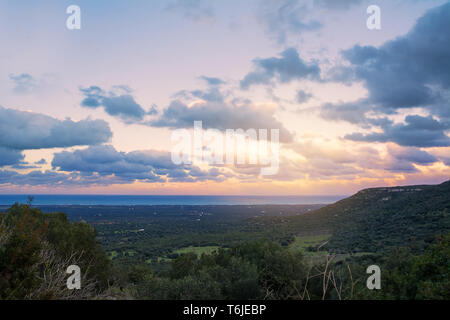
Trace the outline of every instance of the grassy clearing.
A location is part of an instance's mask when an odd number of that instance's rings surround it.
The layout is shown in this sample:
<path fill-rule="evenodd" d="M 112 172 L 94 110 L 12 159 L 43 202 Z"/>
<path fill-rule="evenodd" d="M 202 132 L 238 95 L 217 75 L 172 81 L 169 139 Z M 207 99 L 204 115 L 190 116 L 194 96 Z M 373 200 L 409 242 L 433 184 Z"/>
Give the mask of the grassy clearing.
<path fill-rule="evenodd" d="M 182 248 L 172 251 L 171 255 L 172 254 L 182 255 L 188 253 L 193 253 L 197 255 L 197 256 L 201 256 L 203 254 L 210 254 L 216 251 L 221 247 L 217 246 L 205 246 L 199 247 L 192 246 L 188 247 Z M 157 260 L 158 263 L 166 263 L 170 262 L 175 259 L 167 257 L 166 255 L 165 257 L 158 257 Z M 149 263 L 152 263 L 152 259 L 150 259 L 145 262 Z"/>
<path fill-rule="evenodd" d="M 110 251 L 107 253 L 110 260 L 112 260 L 120 256 L 127 256 L 131 257 L 135 256 L 136 252 L 135 250 L 118 251 L 114 250 L 115 251 Z"/>
<path fill-rule="evenodd" d="M 116 251 L 112 251 L 108 252 L 108 255 L 111 260 L 112 260 L 118 256 L 118 252 Z"/>
<path fill-rule="evenodd" d="M 210 254 L 216 251 L 221 247 L 217 246 L 207 246 L 199 247 L 189 246 L 191 247 L 187 247 L 183 248 L 173 251 L 173 253 L 180 254 L 185 254 L 190 252 L 194 253 L 199 256 L 200 256 L 203 254 Z"/>
<path fill-rule="evenodd" d="M 294 242 L 291 243 L 289 247 L 292 250 L 298 250 L 303 252 L 306 258 L 307 258 L 314 264 L 320 263 L 325 261 L 326 257 L 329 253 L 326 249 L 326 244 L 319 251 L 313 250 L 308 250 L 308 248 L 317 248 L 321 245 L 325 243 L 329 239 L 331 235 L 327 234 L 322 234 L 324 235 L 306 236 L 296 237 Z M 344 260 L 351 257 L 358 257 L 367 255 L 371 255 L 374 253 L 366 252 L 361 252 L 352 254 L 348 253 L 342 254 L 337 254 L 334 259 L 335 262 Z"/>
<path fill-rule="evenodd" d="M 128 230 L 118 230 L 114 231 L 114 234 L 120 234 L 124 235 L 129 233 L 133 233 L 135 234 L 143 231 L 141 230 L 143 229 L 132 229 Z"/>
<path fill-rule="evenodd" d="M 290 244 L 289 248 L 292 250 L 300 250 L 304 252 L 306 252 L 307 248 L 312 247 L 316 248 L 327 241 L 330 237 L 332 235 L 326 234 L 322 234 L 324 235 L 305 236 L 297 237 L 296 236 L 294 241 Z"/>

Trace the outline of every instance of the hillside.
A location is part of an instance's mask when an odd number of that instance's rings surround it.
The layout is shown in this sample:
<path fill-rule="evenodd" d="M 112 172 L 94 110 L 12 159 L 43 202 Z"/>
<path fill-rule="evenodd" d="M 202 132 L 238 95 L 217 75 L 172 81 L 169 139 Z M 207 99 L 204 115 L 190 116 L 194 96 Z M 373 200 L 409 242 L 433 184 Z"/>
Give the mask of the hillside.
<path fill-rule="evenodd" d="M 336 251 L 355 252 L 374 252 L 386 249 L 390 247 L 409 245 L 415 250 L 422 251 L 426 244 L 434 239 L 435 235 L 448 233 L 450 229 L 450 181 L 437 185 L 426 185 L 365 189 L 350 197 L 314 211 L 305 215 L 291 218 L 291 223 L 299 227 L 300 232 L 303 233 L 307 230 L 328 230 L 332 235 L 327 247 Z"/>
<path fill-rule="evenodd" d="M 100 299 L 113 297 L 119 299 L 231 299 L 305 299 L 304 292 L 308 291 L 308 299 L 448 299 L 450 290 L 449 274 L 450 214 L 450 181 L 439 185 L 365 189 L 346 199 L 316 210 L 303 206 L 291 206 L 253 207 L 185 208 L 181 213 L 177 207 L 168 207 L 160 212 L 156 207 L 141 208 L 131 215 L 129 208 L 92 208 L 82 215 L 83 208 L 69 208 L 73 217 L 91 217 L 91 222 L 70 221 L 64 213 L 44 213 L 33 206 L 15 204 L 0 216 L 0 299 Z M 65 291 L 63 268 L 73 260 L 86 272 L 84 280 L 86 291 Z M 365 285 L 367 265 L 378 264 L 383 271 L 383 291 L 368 291 Z M 317 274 L 327 274 L 329 278 L 339 275 L 337 284 L 325 283 Z M 325 258 L 334 257 L 331 264 L 324 267 Z M 316 247 L 326 241 L 326 245 L 318 252 Z M 231 209 L 233 213 L 228 220 L 226 212 Z M 239 212 L 247 213 L 238 220 Z"/>

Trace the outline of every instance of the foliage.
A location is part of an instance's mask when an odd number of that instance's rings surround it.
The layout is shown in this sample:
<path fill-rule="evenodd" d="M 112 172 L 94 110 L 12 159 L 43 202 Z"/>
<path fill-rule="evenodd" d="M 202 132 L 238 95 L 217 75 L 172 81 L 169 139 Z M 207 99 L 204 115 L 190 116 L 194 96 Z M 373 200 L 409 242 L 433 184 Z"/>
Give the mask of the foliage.
<path fill-rule="evenodd" d="M 450 299 L 449 231 L 450 227 L 450 182 L 435 186 L 417 186 L 367 189 L 329 206 L 178 206 L 96 207 L 70 206 L 66 208 L 69 214 L 55 213 L 43 214 L 40 210 L 27 205 L 15 205 L 0 217 L 0 299 L 58 299 L 103 297 L 93 294 L 108 288 L 108 295 L 120 299 L 381 299 Z M 67 294 L 62 273 L 68 264 L 78 264 L 84 272 L 83 280 L 89 290 L 76 296 Z M 370 291 L 366 286 L 366 268 L 373 264 L 380 265 L 382 272 L 382 289 Z M 54 211 L 51 206 L 46 211 Z"/>
<path fill-rule="evenodd" d="M 66 216 L 62 213 L 52 214 L 43 214 L 40 210 L 29 205 L 21 205 L 15 204 L 0 219 L 0 299 L 18 299 L 35 298 L 44 299 L 69 297 L 74 294 L 81 298 L 80 291 L 68 292 L 67 288 L 63 289 L 65 285 L 64 278 L 66 268 L 71 264 L 76 264 L 84 271 L 83 276 L 84 287 L 99 290 L 105 288 L 107 284 L 108 260 L 101 246 L 96 240 L 95 230 L 89 225 L 83 222 L 70 223 Z M 84 292 L 89 295 L 95 292 Z M 55 285 L 49 287 L 50 282 Z"/>
<path fill-rule="evenodd" d="M 443 237 L 438 237 L 434 243 L 421 254 L 414 254 L 410 248 L 394 248 L 387 256 L 383 257 L 381 266 L 382 274 L 381 290 L 372 292 L 360 288 L 357 297 L 364 299 L 377 299 L 440 300 L 446 300 L 450 299 L 450 234 Z"/>

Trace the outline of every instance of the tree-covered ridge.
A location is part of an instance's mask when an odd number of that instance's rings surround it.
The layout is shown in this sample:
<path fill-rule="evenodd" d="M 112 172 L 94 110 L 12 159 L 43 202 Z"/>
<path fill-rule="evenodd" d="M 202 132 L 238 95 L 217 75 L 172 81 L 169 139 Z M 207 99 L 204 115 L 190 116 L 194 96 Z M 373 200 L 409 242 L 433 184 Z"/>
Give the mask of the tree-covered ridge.
<path fill-rule="evenodd" d="M 289 218 L 289 223 L 298 227 L 299 231 L 304 232 L 307 228 L 314 229 L 325 229 L 333 234 L 327 246 L 339 252 L 373 252 L 382 251 L 392 247 L 410 245 L 417 251 L 423 250 L 427 242 L 431 242 L 436 234 L 446 234 L 450 229 L 450 181 L 434 186 L 415 186 L 365 189 L 350 197 L 307 214 L 301 216 Z"/>
<path fill-rule="evenodd" d="M 40 209 L 27 205 L 14 205 L 4 214 L 0 214 L 0 299 L 101 299 L 105 298 L 128 299 L 450 299 L 450 224 L 449 220 L 450 200 L 450 181 L 440 185 L 367 189 L 334 204 L 312 211 L 300 211 L 295 207 L 272 207 L 273 215 L 253 215 L 264 208 L 247 208 L 248 214 L 239 220 L 239 207 L 214 209 L 189 208 L 187 212 L 171 207 L 164 210 L 175 210 L 174 215 L 163 215 L 156 206 L 146 213 L 147 208 L 139 208 L 140 214 L 129 213 L 136 210 L 116 208 L 111 215 L 97 213 L 88 224 L 82 220 L 71 222 L 64 213 L 42 213 Z M 66 267 L 72 264 L 80 266 L 83 273 L 82 290 L 71 291 L 66 288 Z M 381 269 L 381 290 L 368 290 L 366 286 L 366 267 L 377 264 Z M 103 248 L 112 253 L 111 249 L 123 249 L 127 254 L 115 259 L 111 254 L 108 259 Z M 227 218 L 226 209 L 234 212 L 231 219 Z M 82 208 L 77 208 L 76 214 L 83 212 Z M 188 248 L 198 248 L 197 254 Z M 283 216 L 281 210 L 290 213 Z"/>

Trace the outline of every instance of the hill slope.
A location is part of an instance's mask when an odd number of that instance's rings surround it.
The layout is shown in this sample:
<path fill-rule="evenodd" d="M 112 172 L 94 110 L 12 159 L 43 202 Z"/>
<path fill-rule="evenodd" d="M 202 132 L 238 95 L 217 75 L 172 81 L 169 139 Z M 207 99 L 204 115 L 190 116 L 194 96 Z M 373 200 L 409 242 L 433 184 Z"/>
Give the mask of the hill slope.
<path fill-rule="evenodd" d="M 329 230 L 332 234 L 328 247 L 337 251 L 354 252 L 367 251 L 374 252 L 386 249 L 390 247 L 409 245 L 414 249 L 420 251 L 425 247 L 426 243 L 432 241 L 437 234 L 445 234 L 450 232 L 450 181 L 437 185 L 428 185 L 382 188 L 365 189 L 350 197 L 307 214 L 292 218 L 291 222 L 296 225 L 316 229 Z"/>

